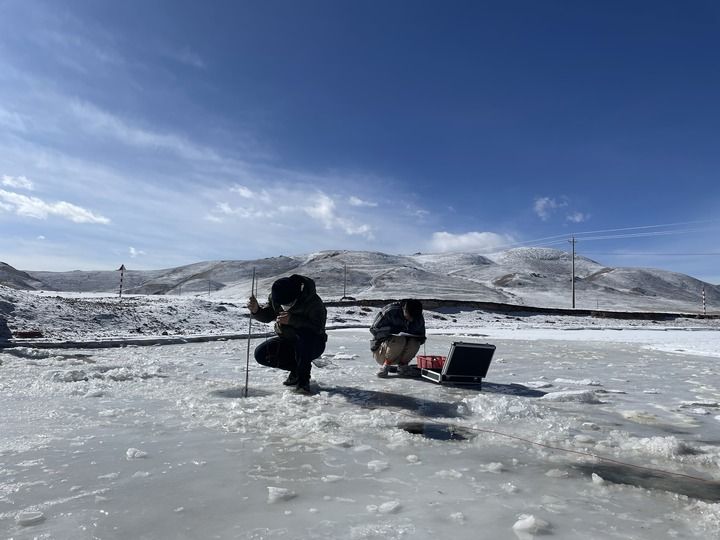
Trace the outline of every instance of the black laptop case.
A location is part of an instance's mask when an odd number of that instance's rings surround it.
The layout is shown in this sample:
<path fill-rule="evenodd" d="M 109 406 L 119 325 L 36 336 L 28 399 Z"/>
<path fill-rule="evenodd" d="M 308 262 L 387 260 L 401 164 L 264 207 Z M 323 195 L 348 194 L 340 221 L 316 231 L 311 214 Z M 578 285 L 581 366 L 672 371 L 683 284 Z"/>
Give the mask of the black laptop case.
<path fill-rule="evenodd" d="M 470 343 L 462 342 L 454 342 L 451 346 L 448 356 L 441 370 L 421 369 L 421 376 L 436 383 L 473 384 L 481 385 L 482 380 L 487 374 L 496 346 L 489 344 Z"/>

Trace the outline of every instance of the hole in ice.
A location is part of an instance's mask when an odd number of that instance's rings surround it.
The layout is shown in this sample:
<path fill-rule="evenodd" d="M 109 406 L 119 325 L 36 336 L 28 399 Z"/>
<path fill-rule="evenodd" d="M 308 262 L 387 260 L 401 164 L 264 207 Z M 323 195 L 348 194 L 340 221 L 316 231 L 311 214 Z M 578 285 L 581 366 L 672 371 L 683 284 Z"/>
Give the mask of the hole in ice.
<path fill-rule="evenodd" d="M 707 501 L 720 502 L 720 482 L 716 481 L 697 479 L 673 475 L 663 471 L 639 469 L 627 465 L 603 463 L 599 464 L 581 464 L 573 466 L 588 475 L 595 473 L 608 482 L 631 485 L 647 489 L 661 490 Z"/>
<path fill-rule="evenodd" d="M 475 437 L 476 433 L 468 429 L 456 425 L 441 423 L 405 422 L 398 424 L 398 427 L 412 434 L 419 434 L 429 439 L 440 440 L 467 440 Z"/>
<path fill-rule="evenodd" d="M 216 390 L 210 392 L 211 396 L 222 398 L 236 399 L 245 397 L 245 391 L 244 387 L 235 387 L 237 388 L 232 388 Z M 263 397 L 272 395 L 272 392 L 252 388 L 248 388 L 248 393 L 247 397 Z"/>

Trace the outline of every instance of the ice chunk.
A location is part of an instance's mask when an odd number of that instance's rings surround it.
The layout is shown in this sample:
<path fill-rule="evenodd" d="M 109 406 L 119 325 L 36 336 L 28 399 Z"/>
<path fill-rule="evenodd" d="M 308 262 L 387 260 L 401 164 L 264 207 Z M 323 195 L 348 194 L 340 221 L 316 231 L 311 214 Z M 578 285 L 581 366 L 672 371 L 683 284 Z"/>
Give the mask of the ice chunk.
<path fill-rule="evenodd" d="M 342 353 L 338 353 L 334 355 L 334 359 L 339 360 L 351 360 L 359 357 L 358 356 L 357 354 Z"/>
<path fill-rule="evenodd" d="M 126 452 L 126 457 L 128 460 L 145 458 L 148 454 L 145 452 L 139 449 L 135 448 L 129 448 Z"/>
<path fill-rule="evenodd" d="M 86 381 L 89 379 L 85 371 L 79 370 L 68 370 L 64 372 L 55 371 L 50 373 L 50 379 L 54 382 L 71 382 Z"/>
<path fill-rule="evenodd" d="M 578 390 L 576 391 L 566 391 L 552 392 L 545 395 L 540 398 L 542 400 L 556 402 L 574 402 L 592 404 L 602 403 L 597 397 L 595 393 L 591 390 Z"/>
<path fill-rule="evenodd" d="M 453 521 L 454 521 L 461 524 L 465 522 L 465 515 L 461 512 L 456 512 L 451 514 L 450 514 L 449 518 Z"/>
<path fill-rule="evenodd" d="M 389 501 L 382 504 L 378 506 L 378 512 L 382 514 L 392 514 L 397 513 L 401 509 L 401 505 L 399 501 L 392 500 L 394 501 Z"/>
<path fill-rule="evenodd" d="M 436 476 L 443 478 L 452 478 L 457 479 L 462 478 L 463 474 L 456 470 L 452 469 L 450 470 L 441 470 L 436 472 L 435 475 Z"/>
<path fill-rule="evenodd" d="M 552 526 L 548 522 L 536 517 L 533 515 L 522 514 L 512 528 L 517 533 L 525 533 L 525 535 L 518 535 L 522 538 L 527 538 L 531 535 L 548 533 Z"/>
<path fill-rule="evenodd" d="M 46 519 L 43 513 L 39 511 L 29 510 L 23 510 L 16 515 L 15 519 L 17 524 L 21 526 L 31 526 L 42 522 Z"/>
<path fill-rule="evenodd" d="M 531 388 L 539 389 L 552 387 L 553 385 L 550 383 L 546 381 L 529 381 L 525 383 L 524 382 L 524 386 Z"/>
<path fill-rule="evenodd" d="M 289 489 L 285 488 L 276 487 L 268 486 L 268 497 L 267 502 L 271 504 L 284 501 L 287 501 L 297 497 L 297 494 Z"/>
<path fill-rule="evenodd" d="M 593 484 L 598 485 L 604 485 L 605 481 L 602 477 L 595 473 L 592 473 L 591 477 L 592 481 Z"/>
<path fill-rule="evenodd" d="M 371 460 L 367 465 L 370 470 L 374 472 L 381 472 L 389 468 L 389 464 L 386 462 L 378 460 Z"/>
<path fill-rule="evenodd" d="M 716 408 L 720 407 L 720 404 L 716 401 L 681 401 L 680 408 L 692 408 L 696 407 L 707 408 Z"/>
<path fill-rule="evenodd" d="M 560 384 L 578 385 L 581 386 L 603 386 L 599 381 L 588 379 L 581 379 L 577 380 L 575 379 L 557 378 L 553 381 Z"/>
<path fill-rule="evenodd" d="M 483 472 L 494 473 L 500 473 L 505 470 L 503 464 L 499 462 L 492 462 L 487 464 L 480 466 L 479 470 Z"/>
<path fill-rule="evenodd" d="M 323 482 L 330 483 L 338 482 L 344 478 L 343 476 L 333 475 L 325 475 L 327 476 L 322 476 L 321 479 Z"/>

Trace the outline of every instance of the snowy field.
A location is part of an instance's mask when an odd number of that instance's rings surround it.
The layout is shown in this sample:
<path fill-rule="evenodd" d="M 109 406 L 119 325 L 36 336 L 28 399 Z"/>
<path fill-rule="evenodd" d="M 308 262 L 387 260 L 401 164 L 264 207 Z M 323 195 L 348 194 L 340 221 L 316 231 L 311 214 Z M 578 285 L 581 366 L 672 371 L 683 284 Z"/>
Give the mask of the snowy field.
<path fill-rule="evenodd" d="M 331 330 L 326 353 L 313 370 L 314 396 L 298 396 L 281 385 L 283 374 L 250 363 L 248 398 L 243 396 L 247 342 L 241 340 L 165 346 L 70 350 L 7 349 L 0 352 L 0 537 L 13 539 L 216 538 L 263 539 L 453 538 L 458 539 L 551 537 L 561 539 L 717 538 L 720 534 L 720 379 L 717 368 L 720 340 L 717 328 L 608 322 L 595 329 L 587 323 L 562 326 L 556 319 L 521 320 L 470 313 L 429 315 L 428 354 L 445 354 L 453 341 L 491 342 L 498 348 L 482 391 L 441 386 L 415 379 L 377 380 L 365 329 Z"/>

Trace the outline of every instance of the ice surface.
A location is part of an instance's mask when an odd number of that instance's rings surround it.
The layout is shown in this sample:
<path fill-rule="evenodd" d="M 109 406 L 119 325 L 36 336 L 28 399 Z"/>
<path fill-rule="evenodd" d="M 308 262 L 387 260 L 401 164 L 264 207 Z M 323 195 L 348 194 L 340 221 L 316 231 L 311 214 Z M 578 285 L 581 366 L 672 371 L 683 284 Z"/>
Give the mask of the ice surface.
<path fill-rule="evenodd" d="M 469 312 L 460 314 L 456 327 L 438 320 L 426 344 L 427 354 L 446 354 L 453 340 L 488 341 L 497 346 L 497 362 L 493 362 L 482 390 L 437 385 L 418 379 L 377 380 L 366 329 L 331 330 L 324 364 L 312 368 L 317 395 L 299 396 L 280 384 L 285 375 L 251 363 L 249 398 L 244 396 L 246 342 L 233 341 L 108 349 L 50 350 L 38 355 L 32 349 L 0 351 L 0 538 L 241 538 L 400 538 L 437 539 L 513 538 L 522 534 L 567 539 L 717 538 L 720 533 L 720 422 L 717 418 L 720 384 L 716 366 L 720 350 L 717 330 L 650 329 L 652 323 L 616 330 L 566 330 L 570 323 L 492 319 Z M 474 434 L 461 440 L 434 438 L 400 428 L 404 422 Z M 43 519 L 21 525 L 18 515 L 40 511 Z"/>

